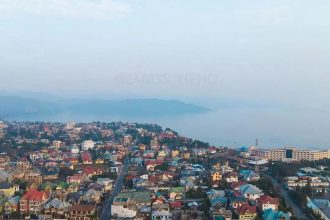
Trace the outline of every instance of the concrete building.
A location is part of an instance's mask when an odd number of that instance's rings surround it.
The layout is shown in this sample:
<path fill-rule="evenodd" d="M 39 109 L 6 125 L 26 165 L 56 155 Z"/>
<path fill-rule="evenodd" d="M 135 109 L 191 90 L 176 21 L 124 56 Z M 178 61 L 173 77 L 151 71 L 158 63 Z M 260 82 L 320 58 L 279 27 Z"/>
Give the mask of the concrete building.
<path fill-rule="evenodd" d="M 82 145 L 82 151 L 86 151 L 90 149 L 93 149 L 95 146 L 95 142 L 91 140 L 87 140 L 83 142 Z"/>
<path fill-rule="evenodd" d="M 320 151 L 312 150 L 306 150 L 298 149 L 294 147 L 290 148 L 275 149 L 267 150 L 258 150 L 256 153 L 259 157 L 270 160 L 275 161 L 289 162 L 296 161 L 301 161 L 303 160 L 312 161 L 324 159 L 330 159 L 330 150 L 324 150 Z"/>

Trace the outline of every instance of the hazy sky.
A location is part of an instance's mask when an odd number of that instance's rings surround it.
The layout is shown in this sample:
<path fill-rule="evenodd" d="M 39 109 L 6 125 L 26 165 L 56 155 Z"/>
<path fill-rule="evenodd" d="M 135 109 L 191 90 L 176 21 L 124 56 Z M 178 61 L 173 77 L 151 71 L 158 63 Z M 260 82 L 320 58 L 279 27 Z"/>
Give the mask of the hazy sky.
<path fill-rule="evenodd" d="M 295 103 L 322 106 L 329 105 L 330 91 L 330 0 L 207 0 L 116 0 L 0 0 L 0 90 L 8 90 L 41 91 L 55 94 L 74 93 L 99 93 L 170 97 L 230 97 L 267 100 L 275 102 Z"/>

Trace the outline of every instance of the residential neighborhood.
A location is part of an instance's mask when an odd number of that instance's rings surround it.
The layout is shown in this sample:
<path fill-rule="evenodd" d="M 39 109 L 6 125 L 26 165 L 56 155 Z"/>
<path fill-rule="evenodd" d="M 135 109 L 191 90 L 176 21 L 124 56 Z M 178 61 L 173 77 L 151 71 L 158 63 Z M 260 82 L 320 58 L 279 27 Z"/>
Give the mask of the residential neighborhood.
<path fill-rule="evenodd" d="M 191 219 L 200 220 L 208 219 L 221 220 L 241 219 L 246 220 L 262 219 L 269 220 L 284 220 L 295 219 L 295 212 L 268 177 L 272 166 L 265 162 L 255 146 L 244 149 L 234 149 L 223 147 L 211 146 L 207 143 L 181 136 L 170 129 L 163 129 L 157 125 L 118 122 L 108 123 L 95 122 L 91 123 L 82 123 L 2 122 L 5 126 L 1 140 L 2 152 L 0 158 L 1 163 L 0 178 L 0 211 L 3 219 L 51 219 L 90 220 L 94 219 L 179 220 Z M 318 168 L 304 167 L 300 168 L 295 176 L 284 176 L 282 190 L 290 191 L 309 185 L 319 195 L 328 192 L 330 178 L 326 174 L 326 166 L 318 166 Z M 307 198 L 309 206 L 319 212 L 328 200 L 320 200 L 311 196 Z"/>

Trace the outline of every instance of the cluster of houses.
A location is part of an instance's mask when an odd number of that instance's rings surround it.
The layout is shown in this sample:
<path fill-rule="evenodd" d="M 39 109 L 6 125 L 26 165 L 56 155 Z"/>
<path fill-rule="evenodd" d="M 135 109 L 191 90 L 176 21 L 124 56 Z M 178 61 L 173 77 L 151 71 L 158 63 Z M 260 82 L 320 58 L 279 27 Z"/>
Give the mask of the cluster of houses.
<path fill-rule="evenodd" d="M 103 157 L 102 158 L 103 163 L 99 163 L 99 158 L 93 160 L 88 151 L 84 151 L 79 154 L 72 154 L 61 149 L 48 148 L 40 151 L 31 153 L 28 157 L 21 157 L 15 161 L 8 160 L 2 164 L 2 169 L 0 172 L 1 179 L 0 186 L 0 210 L 3 215 L 9 218 L 13 218 L 18 212 L 22 215 L 29 216 L 31 215 L 42 216 L 47 219 L 54 217 L 66 219 L 73 219 L 86 215 L 85 217 L 92 217 L 96 215 L 97 207 L 102 201 L 105 195 L 111 191 L 114 178 L 107 177 L 107 174 L 111 173 L 110 166 L 116 174 L 120 162 L 110 161 Z M 8 155 L 1 155 L 3 162 L 7 156 Z M 113 156 L 120 158 L 120 156 L 115 154 Z M 82 214 L 85 209 L 86 213 Z"/>
<path fill-rule="evenodd" d="M 285 187 L 288 189 L 294 189 L 298 187 L 304 187 L 308 185 L 316 192 L 324 192 L 328 189 L 330 184 L 329 181 L 329 176 L 324 176 L 319 174 L 325 169 L 321 166 L 320 168 L 314 168 L 306 167 L 299 169 L 301 170 L 296 173 L 296 176 L 289 176 L 285 178 Z"/>
<path fill-rule="evenodd" d="M 109 141 L 95 142 L 91 140 L 83 140 L 79 142 L 84 133 L 93 131 L 96 127 L 86 124 L 79 128 L 75 124 L 57 125 L 49 124 L 43 125 L 27 124 L 21 123 L 19 128 L 22 128 L 30 134 L 36 132 L 35 138 L 31 137 L 27 138 L 22 136 L 17 136 L 13 137 L 8 135 L 4 136 L 18 145 L 23 145 L 18 147 L 13 147 L 14 151 L 10 150 L 0 155 L 0 213 L 4 218 L 11 219 L 31 218 L 34 219 L 96 219 L 99 213 L 100 208 L 113 188 L 113 184 L 117 177 L 118 171 L 121 165 L 123 157 L 127 154 L 129 141 L 131 140 L 130 135 L 125 134 L 124 125 L 118 127 L 121 131 L 122 136 L 118 139 L 112 138 L 113 132 L 109 129 L 102 130 L 101 133 L 108 137 Z M 40 133 L 47 134 L 54 136 L 60 129 L 67 136 L 72 144 L 68 145 L 64 139 L 43 141 L 47 145 L 34 150 L 25 150 L 23 144 L 36 144 L 45 138 L 36 135 Z M 5 127 L 11 129 L 18 129 L 16 122 Z M 73 141 L 77 138 L 81 138 L 77 141 Z"/>
<path fill-rule="evenodd" d="M 112 204 L 111 209 L 112 219 L 159 219 L 166 220 L 170 219 L 177 220 L 194 219 L 198 220 L 209 219 L 224 219 L 228 220 L 235 219 L 252 220 L 260 216 L 264 220 L 290 219 L 291 214 L 279 210 L 280 199 L 272 197 L 266 194 L 253 183 L 261 178 L 258 172 L 248 168 L 244 169 L 239 168 L 235 168 L 227 162 L 219 162 L 219 160 L 210 163 L 210 158 L 216 158 L 222 154 L 222 149 L 211 147 L 207 147 L 204 151 L 196 149 L 188 149 L 184 147 L 171 148 L 166 145 L 159 145 L 155 144 L 150 146 L 142 145 L 136 146 L 131 149 L 130 167 L 125 179 L 127 186 L 121 193 L 116 196 Z M 198 154 L 198 157 L 193 156 Z"/>
<path fill-rule="evenodd" d="M 106 211 L 111 213 L 111 219 L 162 220 L 202 220 L 206 219 L 223 220 L 239 219 L 248 220 L 260 219 L 268 220 L 289 220 L 291 214 L 280 210 L 280 198 L 271 197 L 258 187 L 257 181 L 262 178 L 257 170 L 247 165 L 242 166 L 242 159 L 237 160 L 229 154 L 231 149 L 215 147 L 180 136 L 168 128 L 164 131 L 155 125 L 139 125 L 119 122 L 110 124 L 98 122 L 81 124 L 69 123 L 65 124 L 55 123 L 22 123 L 12 122 L 5 127 L 3 138 L 14 144 L 13 149 L 0 155 L 0 213 L 4 218 L 57 219 L 87 220 L 98 219 L 101 213 Z M 118 184 L 114 187 L 118 175 L 124 179 L 122 188 L 118 190 Z M 121 168 L 124 159 L 129 162 L 128 170 Z M 111 196 L 111 206 L 105 205 Z M 31 149 L 35 145 L 40 147 Z"/>

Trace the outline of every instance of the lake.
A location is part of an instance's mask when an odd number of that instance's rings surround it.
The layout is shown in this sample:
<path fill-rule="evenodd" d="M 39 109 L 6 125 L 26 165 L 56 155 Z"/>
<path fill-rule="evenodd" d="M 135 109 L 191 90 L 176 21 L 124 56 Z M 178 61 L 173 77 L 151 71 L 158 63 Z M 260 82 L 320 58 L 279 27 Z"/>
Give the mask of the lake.
<path fill-rule="evenodd" d="M 201 114 L 186 115 L 166 117 L 136 117 L 105 115 L 83 115 L 69 112 L 57 115 L 43 115 L 11 118 L 8 120 L 33 121 L 81 122 L 102 121 L 106 122 L 117 121 L 148 123 L 155 123 L 160 125 L 164 128 L 168 127 L 179 132 L 181 135 L 202 140 L 214 145 L 236 147 L 254 145 L 256 138 L 259 138 L 259 146 L 264 148 L 290 146 L 295 146 L 301 148 L 330 149 L 330 138 L 329 134 L 330 128 L 330 115 L 328 111 L 312 110 L 301 110 L 298 108 L 279 108 L 270 107 L 266 108 L 225 108 Z"/>

